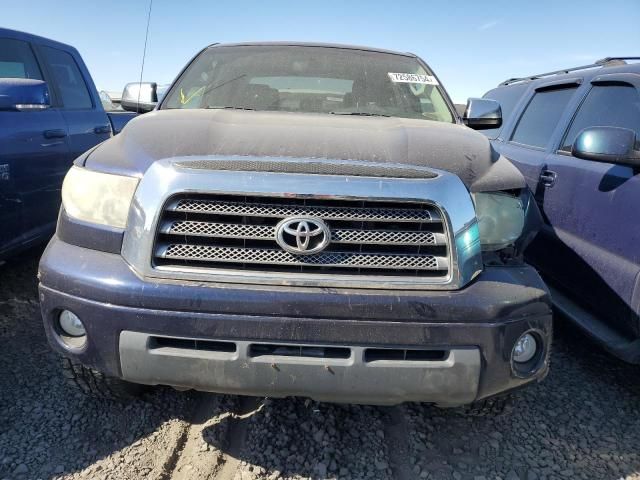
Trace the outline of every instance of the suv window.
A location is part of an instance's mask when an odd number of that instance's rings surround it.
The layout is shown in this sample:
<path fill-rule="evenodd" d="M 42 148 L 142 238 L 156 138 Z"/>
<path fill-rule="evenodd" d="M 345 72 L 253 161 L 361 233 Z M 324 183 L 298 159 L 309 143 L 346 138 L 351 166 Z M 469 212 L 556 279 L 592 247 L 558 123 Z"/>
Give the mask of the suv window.
<path fill-rule="evenodd" d="M 548 90 L 537 92 L 527 106 L 524 112 L 519 120 L 515 130 L 511 137 L 511 141 L 525 145 L 543 148 L 546 146 L 567 104 L 576 90 L 576 88 L 561 88 L 563 89 Z"/>
<path fill-rule="evenodd" d="M 8 39 L 0 38 L 0 78 L 19 78 L 43 80 L 42 75 L 34 55 L 28 43 L 20 40 Z"/>
<path fill-rule="evenodd" d="M 44 47 L 42 48 L 47 64 L 51 70 L 61 95 L 64 107 L 70 109 L 84 109 L 93 107 L 92 100 L 82 75 L 73 57 L 67 52 L 51 47 Z"/>
<path fill-rule="evenodd" d="M 578 133 L 585 128 L 596 126 L 610 126 L 627 128 L 636 131 L 636 137 L 640 142 L 640 96 L 634 87 L 622 85 L 610 85 L 606 86 L 594 86 L 581 105 L 562 144 L 561 151 L 571 151 L 571 147 Z"/>
<path fill-rule="evenodd" d="M 480 132 L 492 139 L 499 137 L 500 132 L 513 112 L 515 107 L 528 87 L 529 83 L 521 83 L 511 86 L 499 87 L 488 92 L 482 97 L 485 98 L 495 100 L 499 102 L 501 107 L 503 123 L 501 127 L 491 129 L 481 130 Z"/>

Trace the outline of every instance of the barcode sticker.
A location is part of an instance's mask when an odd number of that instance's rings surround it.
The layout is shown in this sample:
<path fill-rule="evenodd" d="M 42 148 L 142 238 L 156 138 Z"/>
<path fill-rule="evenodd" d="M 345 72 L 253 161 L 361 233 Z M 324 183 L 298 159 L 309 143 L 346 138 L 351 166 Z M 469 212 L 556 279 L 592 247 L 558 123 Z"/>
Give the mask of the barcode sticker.
<path fill-rule="evenodd" d="M 434 76 L 428 75 L 415 74 L 403 73 L 393 73 L 389 72 L 388 75 L 392 82 L 397 83 L 410 83 L 415 84 L 434 85 L 438 85 L 438 81 Z"/>

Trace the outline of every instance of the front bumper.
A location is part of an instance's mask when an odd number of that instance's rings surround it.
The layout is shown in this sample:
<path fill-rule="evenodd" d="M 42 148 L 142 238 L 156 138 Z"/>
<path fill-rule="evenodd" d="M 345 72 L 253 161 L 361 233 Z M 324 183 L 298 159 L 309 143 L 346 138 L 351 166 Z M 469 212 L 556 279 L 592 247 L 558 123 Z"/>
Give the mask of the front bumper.
<path fill-rule="evenodd" d="M 320 400 L 391 405 L 405 401 L 426 401 L 448 406 L 466 404 L 543 378 L 547 371 L 552 326 L 549 297 L 545 286 L 531 267 L 488 268 L 466 288 L 456 291 L 389 291 L 243 285 L 144 279 L 135 274 L 121 256 L 70 245 L 54 237 L 44 254 L 40 267 L 40 296 L 46 333 L 53 348 L 105 373 L 139 383 L 172 385 L 209 391 L 268 396 L 307 396 Z M 545 348 L 532 375 L 523 376 L 512 371 L 511 352 L 516 339 L 527 330 L 535 330 Z M 82 319 L 88 332 L 87 341 L 82 348 L 68 348 L 57 333 L 56 318 L 62 309 L 71 310 Z M 409 353 L 402 357 L 369 355 L 370 349 Z M 282 345 L 312 354 L 283 354 L 272 348 Z M 444 353 L 424 356 L 414 355 L 416 351 Z M 338 357 L 317 353 L 340 350 Z"/>

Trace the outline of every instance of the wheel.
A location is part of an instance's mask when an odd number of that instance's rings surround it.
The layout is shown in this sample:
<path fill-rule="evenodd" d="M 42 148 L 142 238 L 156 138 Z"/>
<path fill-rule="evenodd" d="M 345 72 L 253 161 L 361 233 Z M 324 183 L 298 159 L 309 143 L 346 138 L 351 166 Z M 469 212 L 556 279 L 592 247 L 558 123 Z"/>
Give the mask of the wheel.
<path fill-rule="evenodd" d="M 467 416 L 478 417 L 497 416 L 507 414 L 512 410 L 513 396 L 508 394 L 488 398 L 471 404 L 461 409 L 461 413 Z"/>
<path fill-rule="evenodd" d="M 141 396 L 144 392 L 148 390 L 147 386 L 127 382 L 118 378 L 109 376 L 92 368 L 83 365 L 75 360 L 64 357 L 62 359 L 62 368 L 63 374 L 69 384 L 71 384 L 85 394 L 92 397 L 117 401 L 124 402 L 130 401 Z"/>

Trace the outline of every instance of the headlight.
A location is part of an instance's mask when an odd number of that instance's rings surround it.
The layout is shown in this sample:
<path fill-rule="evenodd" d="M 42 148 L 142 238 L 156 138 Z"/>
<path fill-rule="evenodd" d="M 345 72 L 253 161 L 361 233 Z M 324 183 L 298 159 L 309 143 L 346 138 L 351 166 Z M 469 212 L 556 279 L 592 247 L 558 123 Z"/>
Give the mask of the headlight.
<path fill-rule="evenodd" d="M 62 200 L 65 211 L 70 216 L 77 219 L 118 228 L 125 228 L 131 202 L 139 181 L 137 178 L 97 172 L 74 166 L 65 177 L 62 189 Z"/>
<path fill-rule="evenodd" d="M 504 193 L 474 193 L 474 199 L 480 234 L 480 239 L 482 250 L 489 251 L 499 250 L 512 244 L 521 236 L 524 225 L 524 211 L 521 199 Z"/>

